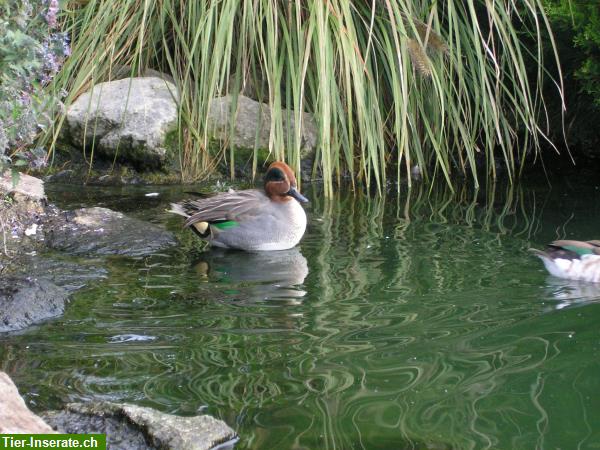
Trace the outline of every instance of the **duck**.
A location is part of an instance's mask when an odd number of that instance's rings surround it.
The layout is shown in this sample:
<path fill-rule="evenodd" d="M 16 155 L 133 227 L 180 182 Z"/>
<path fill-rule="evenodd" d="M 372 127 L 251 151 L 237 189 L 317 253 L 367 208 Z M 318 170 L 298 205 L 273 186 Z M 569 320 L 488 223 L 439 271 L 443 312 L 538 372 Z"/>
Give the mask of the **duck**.
<path fill-rule="evenodd" d="M 550 274 L 560 278 L 590 282 L 600 282 L 600 240 L 581 241 L 573 240 L 557 240 L 549 244 L 545 250 L 530 249 L 533 254 L 541 259 Z"/>
<path fill-rule="evenodd" d="M 178 203 L 172 203 L 169 212 L 185 217 L 184 227 L 190 229 L 199 237 L 216 247 L 249 251 L 270 251 L 285 250 L 295 247 L 304 235 L 307 223 L 306 214 L 301 204 L 309 201 L 299 191 L 294 173 L 288 165 L 281 161 L 271 163 L 265 174 L 263 189 L 252 189 L 237 191 L 232 190 L 193 200 L 188 200 Z"/>

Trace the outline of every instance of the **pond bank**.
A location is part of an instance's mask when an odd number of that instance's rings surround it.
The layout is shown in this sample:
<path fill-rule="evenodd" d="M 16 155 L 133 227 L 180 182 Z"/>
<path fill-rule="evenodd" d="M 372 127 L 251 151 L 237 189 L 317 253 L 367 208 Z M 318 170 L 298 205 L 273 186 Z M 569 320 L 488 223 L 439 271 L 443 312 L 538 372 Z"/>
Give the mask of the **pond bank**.
<path fill-rule="evenodd" d="M 14 183 L 6 173 L 0 180 L 0 223 L 2 227 L 2 256 L 0 260 L 0 272 L 3 276 L 0 282 L 0 332 L 15 331 L 63 313 L 70 292 L 85 286 L 86 282 L 104 275 L 103 269 L 91 266 L 87 269 L 53 259 L 39 258 L 39 254 L 52 250 L 71 255 L 113 255 L 142 256 L 175 245 L 176 241 L 171 233 L 156 225 L 133 218 L 107 208 L 94 207 L 65 211 L 47 202 L 42 180 L 23 174 Z"/>
<path fill-rule="evenodd" d="M 91 265 L 105 269 L 105 275 L 73 293 L 64 314 L 22 332 L 3 335 L 0 359 L 25 396 L 26 404 L 36 412 L 61 409 L 65 404 L 94 400 L 133 404 L 180 416 L 207 414 L 225 421 L 242 437 L 235 449 L 350 447 L 382 448 L 534 448 L 544 438 L 544 446 L 565 448 L 600 441 L 600 432 L 586 428 L 600 419 L 594 395 L 598 390 L 597 327 L 600 297 L 599 286 L 551 279 L 540 262 L 526 250 L 560 238 L 596 238 L 600 196 L 597 176 L 590 177 L 557 179 L 550 190 L 545 180 L 528 178 L 522 186 L 500 185 L 492 192 L 420 186 L 396 195 L 394 186 L 381 198 L 340 190 L 333 199 L 325 199 L 319 185 L 303 185 L 309 226 L 301 243 L 287 257 L 204 251 L 193 234 L 181 229 L 181 220 L 165 211 L 170 203 L 185 198 L 190 187 L 96 186 L 45 185 L 48 196 L 62 211 L 99 206 L 166 228 L 176 236 L 180 244 L 144 257 L 72 255 L 55 250 L 46 255 L 86 268 Z M 543 429 L 537 428 L 541 417 L 548 418 Z"/>
<path fill-rule="evenodd" d="M 106 276 L 106 271 L 97 260 L 92 264 L 78 264 L 61 260 L 61 254 L 96 258 L 100 256 L 115 255 L 139 257 L 173 246 L 178 242 L 173 235 L 161 227 L 106 208 L 94 207 L 65 211 L 47 202 L 42 181 L 22 173 L 14 183 L 8 174 L 0 178 L 1 257 L 0 264 L 0 333 L 18 331 L 63 314 L 71 294 L 94 280 Z M 0 372 L 0 433 L 85 433 L 98 432 L 108 434 L 108 444 L 128 449 L 157 448 L 207 450 L 217 445 L 232 446 L 236 439 L 236 433 L 223 422 L 207 415 L 188 417 L 180 417 L 133 405 L 100 402 L 69 404 L 62 410 L 43 413 L 46 423 L 28 409 L 14 384 L 7 374 Z M 10 411 L 9 417 L 3 417 L 3 411 Z M 52 257 L 45 255 L 52 250 Z"/>
<path fill-rule="evenodd" d="M 150 408 L 133 405 L 104 402 L 68 404 L 61 411 L 47 411 L 38 416 L 27 407 L 14 383 L 6 373 L 0 371 L 0 433 L 19 433 L 50 434 L 57 433 L 80 434 L 100 433 L 106 434 L 108 447 L 130 450 L 164 449 L 181 450 L 208 450 L 218 446 L 222 449 L 232 448 L 237 440 L 236 433 L 224 422 L 207 415 L 188 417 L 181 417 L 162 413 Z"/>

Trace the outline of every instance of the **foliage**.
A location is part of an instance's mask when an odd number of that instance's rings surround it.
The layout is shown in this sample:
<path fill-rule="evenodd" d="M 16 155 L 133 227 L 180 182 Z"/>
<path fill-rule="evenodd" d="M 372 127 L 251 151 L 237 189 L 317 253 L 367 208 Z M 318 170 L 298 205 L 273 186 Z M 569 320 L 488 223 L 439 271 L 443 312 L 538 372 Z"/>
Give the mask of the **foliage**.
<path fill-rule="evenodd" d="M 34 141 L 39 129 L 45 127 L 50 121 L 48 111 L 57 106 L 58 100 L 56 96 L 43 90 L 58 70 L 63 59 L 68 55 L 69 49 L 64 34 L 55 31 L 59 6 L 57 0 L 2 0 L 0 4 L 0 169 L 7 165 L 36 167 L 45 164 L 45 153 L 41 148 L 28 149 Z"/>
<path fill-rule="evenodd" d="M 126 66 L 134 76 L 149 66 L 172 74 L 180 92 L 179 149 L 185 179 L 195 179 L 209 172 L 222 157 L 234 168 L 235 150 L 212 152 L 206 120 L 211 98 L 246 91 L 249 87 L 272 108 L 269 151 L 299 169 L 301 162 L 300 111 L 312 111 L 319 126 L 320 141 L 314 166 L 322 171 L 326 195 L 331 195 L 335 179 L 347 174 L 356 182 L 381 190 L 390 174 L 411 179 L 411 170 L 416 164 L 426 179 L 441 177 L 451 184 L 453 173 L 468 176 L 478 185 L 478 166 L 484 166 L 486 174 L 495 177 L 498 159 L 511 178 L 517 176 L 529 150 L 538 153 L 540 137 L 546 137 L 537 120 L 545 105 L 540 87 L 547 72 L 542 69 L 543 32 L 547 26 L 540 0 L 489 2 L 481 0 L 389 0 L 372 2 L 332 0 L 325 2 L 228 0 L 197 2 L 174 0 L 91 0 L 72 4 L 67 28 L 72 38 L 73 54 L 55 80 L 56 90 L 67 89 L 70 101 L 96 83 L 110 79 L 115 68 Z M 290 109 L 296 118 L 294 130 L 283 129 L 283 108 Z M 538 67 L 532 79 L 528 77 L 526 67 Z M 526 48 L 524 40 L 533 38 L 534 48 Z M 255 152 L 252 169 L 258 165 Z M 56 143 L 58 129 L 51 136 Z"/>
<path fill-rule="evenodd" d="M 582 84 L 583 90 L 592 96 L 596 105 L 600 107 L 600 9 L 598 3 L 587 0 L 544 0 L 545 6 L 552 25 L 558 36 L 559 41 L 563 40 L 565 48 L 561 55 L 573 71 Z"/>

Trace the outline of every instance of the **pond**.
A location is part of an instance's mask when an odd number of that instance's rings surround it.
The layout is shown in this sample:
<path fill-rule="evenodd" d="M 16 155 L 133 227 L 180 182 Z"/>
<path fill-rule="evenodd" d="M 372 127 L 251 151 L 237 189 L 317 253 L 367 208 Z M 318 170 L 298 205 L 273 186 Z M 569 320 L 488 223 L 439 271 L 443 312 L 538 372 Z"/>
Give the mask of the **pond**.
<path fill-rule="evenodd" d="M 65 315 L 17 334 L 0 336 L 0 360 L 34 410 L 52 409 L 71 401 L 107 400 L 133 403 L 180 415 L 210 414 L 227 422 L 242 437 L 235 449 L 339 449 L 596 448 L 600 440 L 600 286 L 551 278 L 527 249 L 563 237 L 585 239 L 600 238 L 600 189 L 592 180 L 572 186 L 567 179 L 553 182 L 551 190 L 545 180 L 534 179 L 515 187 L 499 186 L 476 192 L 465 188 L 453 194 L 444 185 L 430 192 L 420 186 L 396 194 L 394 186 L 384 197 L 340 191 L 331 201 L 323 198 L 318 185 L 302 187 L 311 201 L 307 206 L 309 228 L 299 247 L 289 251 L 256 254 L 203 250 L 191 232 L 181 232 L 181 219 L 165 212 L 168 202 L 186 197 L 183 187 L 81 188 L 48 185 L 49 198 L 63 207 L 105 206 L 166 226 L 180 237 L 182 246 L 141 258 L 44 256 L 106 269 L 105 275 L 74 294 Z"/>

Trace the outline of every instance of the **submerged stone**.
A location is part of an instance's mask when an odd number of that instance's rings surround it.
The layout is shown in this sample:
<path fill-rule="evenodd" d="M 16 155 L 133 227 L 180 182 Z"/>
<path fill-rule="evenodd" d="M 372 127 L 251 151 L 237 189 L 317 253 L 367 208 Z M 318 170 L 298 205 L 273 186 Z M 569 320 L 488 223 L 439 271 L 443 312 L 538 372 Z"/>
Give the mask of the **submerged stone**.
<path fill-rule="evenodd" d="M 171 233 L 156 225 L 144 221 L 129 217 L 119 212 L 100 207 L 92 207 L 58 214 L 47 223 L 44 228 L 47 245 L 51 248 L 75 254 L 83 254 L 143 256 L 176 244 L 176 240 Z"/>
<path fill-rule="evenodd" d="M 15 276 L 0 277 L 0 332 L 15 331 L 50 318 L 63 314 L 68 294 L 66 290 L 46 280 Z"/>
<path fill-rule="evenodd" d="M 188 450 L 208 450 L 216 446 L 229 443 L 233 446 L 237 434 L 224 422 L 207 415 L 188 417 L 182 417 L 160 412 L 151 408 L 106 402 L 81 404 L 68 404 L 63 411 L 50 411 L 41 415 L 58 431 L 64 433 L 106 433 L 108 447 L 126 450 L 159 449 Z M 222 449 L 228 448 L 222 445 Z"/>
<path fill-rule="evenodd" d="M 96 280 L 107 277 L 108 272 L 105 268 L 92 264 L 87 261 L 83 262 L 73 262 L 46 257 L 33 256 L 26 259 L 28 273 L 34 273 L 39 277 L 46 279 L 69 292 L 75 291 L 84 287 L 89 283 Z"/>

